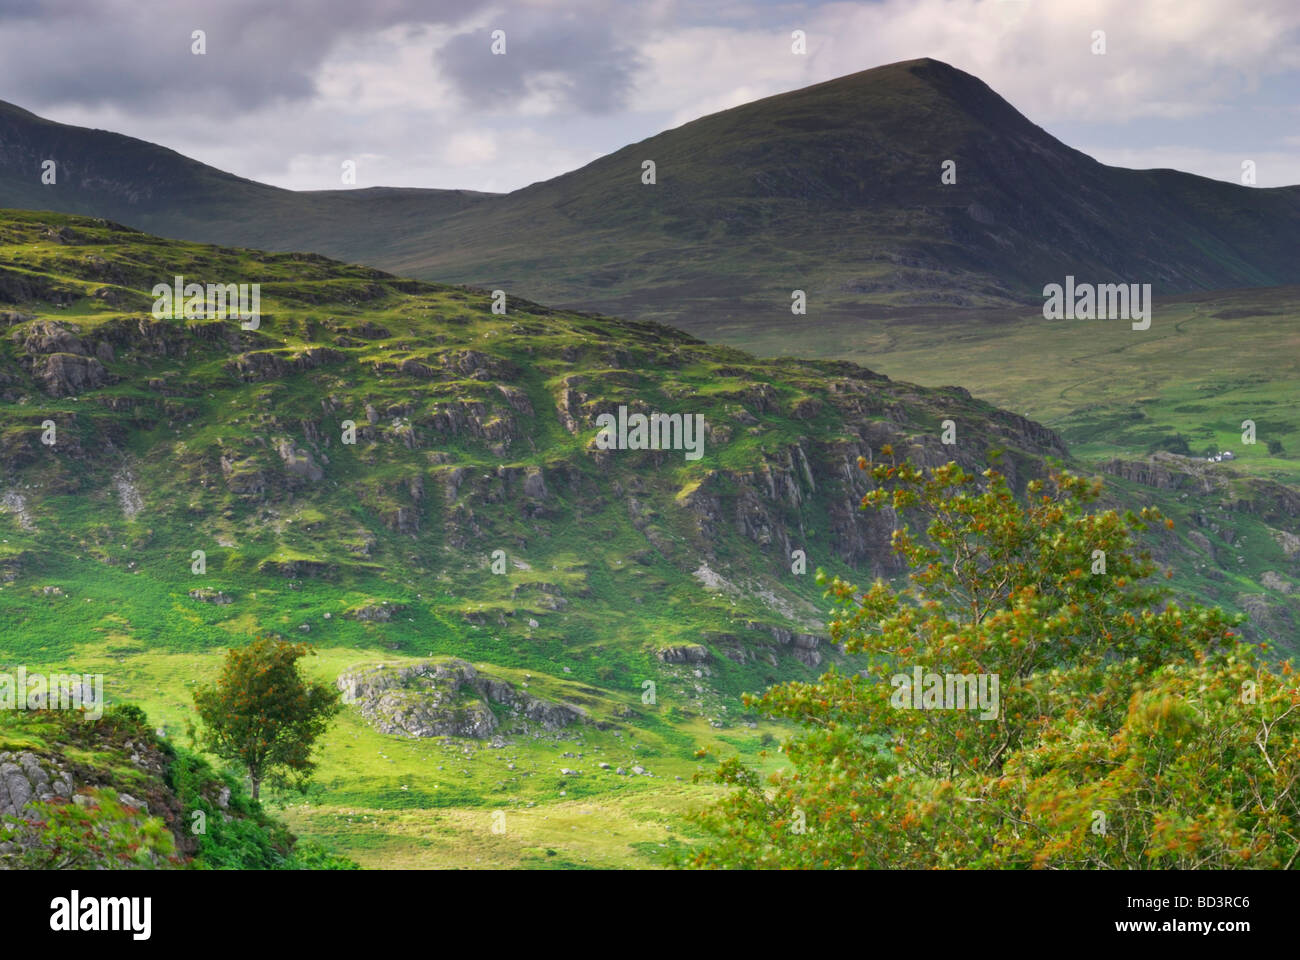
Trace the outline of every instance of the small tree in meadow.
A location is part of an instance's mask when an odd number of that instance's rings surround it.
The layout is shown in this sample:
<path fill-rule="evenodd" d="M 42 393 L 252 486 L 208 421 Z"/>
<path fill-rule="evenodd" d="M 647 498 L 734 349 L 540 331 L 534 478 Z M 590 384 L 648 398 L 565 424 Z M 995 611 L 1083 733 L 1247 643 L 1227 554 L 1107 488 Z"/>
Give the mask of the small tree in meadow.
<path fill-rule="evenodd" d="M 301 675 L 298 659 L 313 652 L 308 645 L 261 637 L 244 647 L 229 649 L 218 683 L 195 691 L 194 698 L 203 726 L 200 744 L 218 756 L 243 766 L 250 778 L 252 799 L 258 800 L 261 783 L 269 777 L 278 780 L 289 778 L 301 789 L 315 768 L 312 756 L 313 747 L 340 709 L 340 691 L 326 684 L 309 682 Z"/>

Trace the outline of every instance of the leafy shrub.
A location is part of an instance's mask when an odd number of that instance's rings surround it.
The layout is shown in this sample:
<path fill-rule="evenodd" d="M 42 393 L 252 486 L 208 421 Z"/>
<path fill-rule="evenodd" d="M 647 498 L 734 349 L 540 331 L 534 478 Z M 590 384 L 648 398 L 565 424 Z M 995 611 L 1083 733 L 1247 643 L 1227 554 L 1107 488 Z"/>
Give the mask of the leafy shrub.
<path fill-rule="evenodd" d="M 233 775 L 216 773 L 206 759 L 184 748 L 176 748 L 175 757 L 167 772 L 167 782 L 184 806 L 184 825 L 196 839 L 197 848 L 190 866 L 197 869 L 360 869 L 353 861 L 330 853 L 314 841 L 296 839 L 285 826 L 262 812 L 260 804 L 251 799 L 242 780 Z M 229 791 L 223 808 L 217 801 L 223 791 Z M 193 827 L 201 819 L 203 832 L 196 832 Z M 195 818 L 196 811 L 202 813 L 202 818 Z"/>

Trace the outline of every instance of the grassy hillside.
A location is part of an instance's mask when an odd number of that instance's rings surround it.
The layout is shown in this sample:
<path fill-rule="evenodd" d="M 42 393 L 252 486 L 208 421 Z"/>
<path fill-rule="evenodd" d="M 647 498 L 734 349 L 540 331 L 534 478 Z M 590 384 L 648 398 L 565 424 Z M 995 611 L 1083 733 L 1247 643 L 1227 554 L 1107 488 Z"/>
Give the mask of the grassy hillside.
<path fill-rule="evenodd" d="M 686 809 L 712 789 L 691 783 L 696 749 L 756 754 L 779 729 L 742 708 L 738 696 L 780 679 L 813 677 L 839 658 L 822 637 L 824 605 L 812 576 L 817 566 L 858 579 L 901 575 L 889 550 L 890 519 L 856 509 L 866 485 L 854 462 L 888 444 L 917 461 L 982 467 L 992 447 L 1017 486 L 1069 454 L 1052 431 L 952 388 L 920 388 L 842 361 L 764 360 L 654 324 L 558 310 L 514 298 L 496 315 L 488 292 L 411 281 L 321 258 L 167 242 L 108 222 L 47 213 L 3 211 L 0 226 L 0 667 L 103 673 L 110 700 L 139 702 L 168 737 L 183 736 L 193 685 L 215 676 L 224 648 L 266 631 L 309 640 L 319 651 L 307 669 L 329 680 L 352 668 L 461 660 L 522 696 L 584 715 L 565 724 L 526 723 L 503 701 L 484 702 L 499 724 L 490 737 L 411 738 L 381 731 L 354 705 L 327 737 L 318 781 L 307 798 L 271 797 L 295 830 L 367 865 L 648 866 Z M 1152 542 L 1178 588 L 1236 609 L 1262 609 L 1261 628 L 1295 649 L 1298 514 L 1248 477 L 1214 500 L 1128 470 L 1115 471 L 1113 498 L 1126 505 L 1155 501 L 1179 522 L 1178 531 Z M 192 282 L 261 283 L 261 327 L 244 331 L 235 318 L 153 319 L 149 289 L 180 274 Z M 597 449 L 596 417 L 618 409 L 705 416 L 704 452 Z M 956 446 L 939 441 L 945 419 L 958 429 Z M 806 573 L 792 569 L 796 550 L 807 555 Z M 505 833 L 492 831 L 496 810 L 505 813 Z"/>

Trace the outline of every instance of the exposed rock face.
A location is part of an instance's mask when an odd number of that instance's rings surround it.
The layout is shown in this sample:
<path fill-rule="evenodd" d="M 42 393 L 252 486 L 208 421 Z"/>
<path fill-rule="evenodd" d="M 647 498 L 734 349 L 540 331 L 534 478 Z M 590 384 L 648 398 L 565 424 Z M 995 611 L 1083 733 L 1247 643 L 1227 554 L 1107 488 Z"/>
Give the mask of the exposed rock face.
<path fill-rule="evenodd" d="M 548 494 L 543 475 L 539 469 L 528 473 L 525 478 L 523 488 L 525 496 L 536 499 L 545 499 Z"/>
<path fill-rule="evenodd" d="M 406 609 L 405 605 L 397 604 L 392 604 L 385 602 L 377 604 L 370 604 L 345 613 L 345 618 L 366 622 L 388 622 L 393 615 Z"/>
<path fill-rule="evenodd" d="M 55 397 L 74 396 L 87 390 L 102 386 L 106 380 L 106 371 L 98 359 L 70 353 L 54 353 L 37 359 L 33 365 L 33 373 L 45 392 Z"/>
<path fill-rule="evenodd" d="M 69 353 L 84 356 L 88 353 L 82 341 L 77 335 L 78 329 L 54 321 L 39 320 L 30 324 L 22 331 L 15 331 L 14 339 L 21 341 L 22 347 L 29 354 Z"/>
<path fill-rule="evenodd" d="M 1295 622 L 1290 610 L 1281 604 L 1273 601 L 1267 595 L 1257 594 L 1238 594 L 1235 599 L 1239 608 L 1249 616 L 1251 624 L 1264 636 L 1275 636 L 1294 632 Z"/>
<path fill-rule="evenodd" d="M 792 639 L 794 644 L 793 656 L 809 667 L 816 667 L 821 663 L 822 657 L 817 648 L 820 643 L 820 638 L 810 634 L 794 634 Z"/>
<path fill-rule="evenodd" d="M 19 304 L 35 300 L 45 300 L 57 304 L 66 305 L 82 294 L 65 284 L 51 280 L 37 274 L 16 271 L 0 268 L 0 302 Z"/>
<path fill-rule="evenodd" d="M 1270 534 L 1279 545 L 1288 558 L 1300 555 L 1300 536 L 1283 530 L 1270 530 Z"/>
<path fill-rule="evenodd" d="M 506 400 L 516 412 L 530 417 L 534 415 L 534 409 L 526 391 L 520 388 L 498 383 L 497 388 Z"/>
<path fill-rule="evenodd" d="M 1238 473 L 1223 463 L 1211 463 L 1161 451 L 1144 460 L 1132 461 L 1113 459 L 1100 465 L 1101 472 L 1161 490 L 1184 491 L 1199 497 L 1219 497 L 1223 508 L 1250 514 L 1270 524 L 1289 529 L 1294 533 L 1300 520 L 1300 493 L 1282 483 Z"/>
<path fill-rule="evenodd" d="M 1194 471 L 1192 459 L 1162 452 L 1154 455 L 1148 460 L 1128 461 L 1115 458 L 1100 465 L 1101 472 L 1119 477 L 1132 482 L 1162 490 L 1175 490 L 1194 487 L 1198 493 L 1204 494 L 1212 491 L 1213 485 L 1202 469 Z"/>
<path fill-rule="evenodd" d="M 56 797 L 69 798 L 74 794 L 74 782 L 71 774 L 50 761 L 41 759 L 29 752 L 16 753 L 0 752 L 0 816 L 20 816 L 31 804 L 50 800 Z"/>
<path fill-rule="evenodd" d="M 1261 575 L 1260 582 L 1268 588 L 1286 594 L 1293 592 L 1294 586 L 1290 581 L 1283 579 L 1276 571 L 1264 571 Z"/>
<path fill-rule="evenodd" d="M 451 736 L 484 739 L 491 737 L 501 724 L 489 704 L 507 707 L 515 723 L 509 732 L 525 732 L 531 722 L 549 731 L 559 730 L 573 722 L 587 720 L 586 712 L 577 706 L 547 701 L 516 690 L 509 682 L 478 673 L 472 665 L 459 659 L 439 663 L 425 662 L 398 668 L 383 665 L 346 671 L 336 681 L 346 703 L 356 703 L 364 717 L 381 732 L 419 738 Z"/>
<path fill-rule="evenodd" d="M 1193 530 L 1188 532 L 1188 539 L 1211 559 L 1217 562 L 1217 558 L 1211 541 L 1200 531 Z"/>
<path fill-rule="evenodd" d="M 227 363 L 227 368 L 245 382 L 260 382 L 280 378 L 291 374 L 315 369 L 330 363 L 337 363 L 347 359 L 347 355 L 340 351 L 324 347 L 312 347 L 295 354 L 285 351 L 263 351 L 244 353 Z"/>
<path fill-rule="evenodd" d="M 656 656 L 661 662 L 670 663 L 706 663 L 713 659 L 707 648 L 700 645 L 684 645 L 664 648 L 657 651 Z"/>
<path fill-rule="evenodd" d="M 289 440 L 282 440 L 277 446 L 277 452 L 284 464 L 285 470 L 292 476 L 313 483 L 319 482 L 324 474 L 320 466 L 316 464 L 310 452 L 301 447 L 295 447 Z"/>
<path fill-rule="evenodd" d="M 778 654 L 787 654 L 809 667 L 816 667 L 822 663 L 823 656 L 819 649 L 826 638 L 816 634 L 796 632 L 782 626 L 754 621 L 744 621 L 745 630 L 768 635 L 774 643 L 741 634 L 710 632 L 705 633 L 705 639 L 730 660 L 742 664 L 764 660 L 775 666 Z"/>
<path fill-rule="evenodd" d="M 257 459 L 251 457 L 239 459 L 224 455 L 220 459 L 220 466 L 227 485 L 232 492 L 248 498 L 260 498 L 266 490 L 266 477 Z"/>
<path fill-rule="evenodd" d="M 151 818 L 159 818 L 155 825 L 171 831 L 179 857 L 193 857 L 199 850 L 200 837 L 194 833 L 190 802 L 183 802 L 168 781 L 175 755 L 150 728 L 124 721 L 84 723 L 66 711 L 47 711 L 41 720 L 43 747 L 38 751 L 0 751 L 0 819 L 6 819 L 13 829 L 0 828 L 0 871 L 24 867 L 25 854 L 38 853 L 42 862 L 62 858 L 63 851 L 50 850 L 38 827 L 49 815 L 41 806 L 59 807 L 69 803 L 88 808 L 99 806 L 108 791 L 137 827 Z M 231 790 L 222 777 L 202 777 L 188 781 L 190 789 L 216 807 L 223 821 L 246 817 L 231 804 Z M 119 869 L 123 866 L 107 851 L 87 843 L 79 859 L 79 869 Z M 106 829 L 111 825 L 99 820 L 93 829 Z M 155 856 L 154 866 L 164 866 Z"/>
<path fill-rule="evenodd" d="M 439 359 L 444 369 L 453 375 L 470 377 L 475 379 L 508 381 L 517 378 L 520 369 L 508 360 L 472 350 L 455 350 L 441 354 Z"/>

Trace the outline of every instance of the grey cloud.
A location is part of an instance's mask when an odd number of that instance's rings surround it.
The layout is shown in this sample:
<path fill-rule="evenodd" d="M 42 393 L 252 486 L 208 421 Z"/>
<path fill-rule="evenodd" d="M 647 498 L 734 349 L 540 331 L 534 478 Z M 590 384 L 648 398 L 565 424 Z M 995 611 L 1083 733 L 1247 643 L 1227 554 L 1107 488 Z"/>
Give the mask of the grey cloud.
<path fill-rule="evenodd" d="M 634 48 L 619 41 L 607 19 L 589 14 L 528 12 L 502 15 L 487 28 L 459 34 L 435 53 L 435 62 L 445 78 L 451 81 L 470 106 L 488 110 L 508 108 L 529 92 L 540 90 L 553 97 L 559 105 L 590 113 L 607 113 L 624 106 L 642 61 Z M 506 31 L 506 55 L 491 54 L 491 32 L 497 28 Z"/>
<path fill-rule="evenodd" d="M 220 3 L 168 0 L 3 0 L 0 4 L 0 97 L 32 109 L 69 105 L 92 106 L 107 104 L 138 110 L 251 110 L 268 103 L 300 100 L 313 94 L 313 72 L 340 39 L 405 23 L 433 25 L 454 29 L 485 6 L 482 0 L 276 0 L 232 0 Z M 206 32 L 206 56 L 191 54 L 191 33 L 198 28 Z"/>

